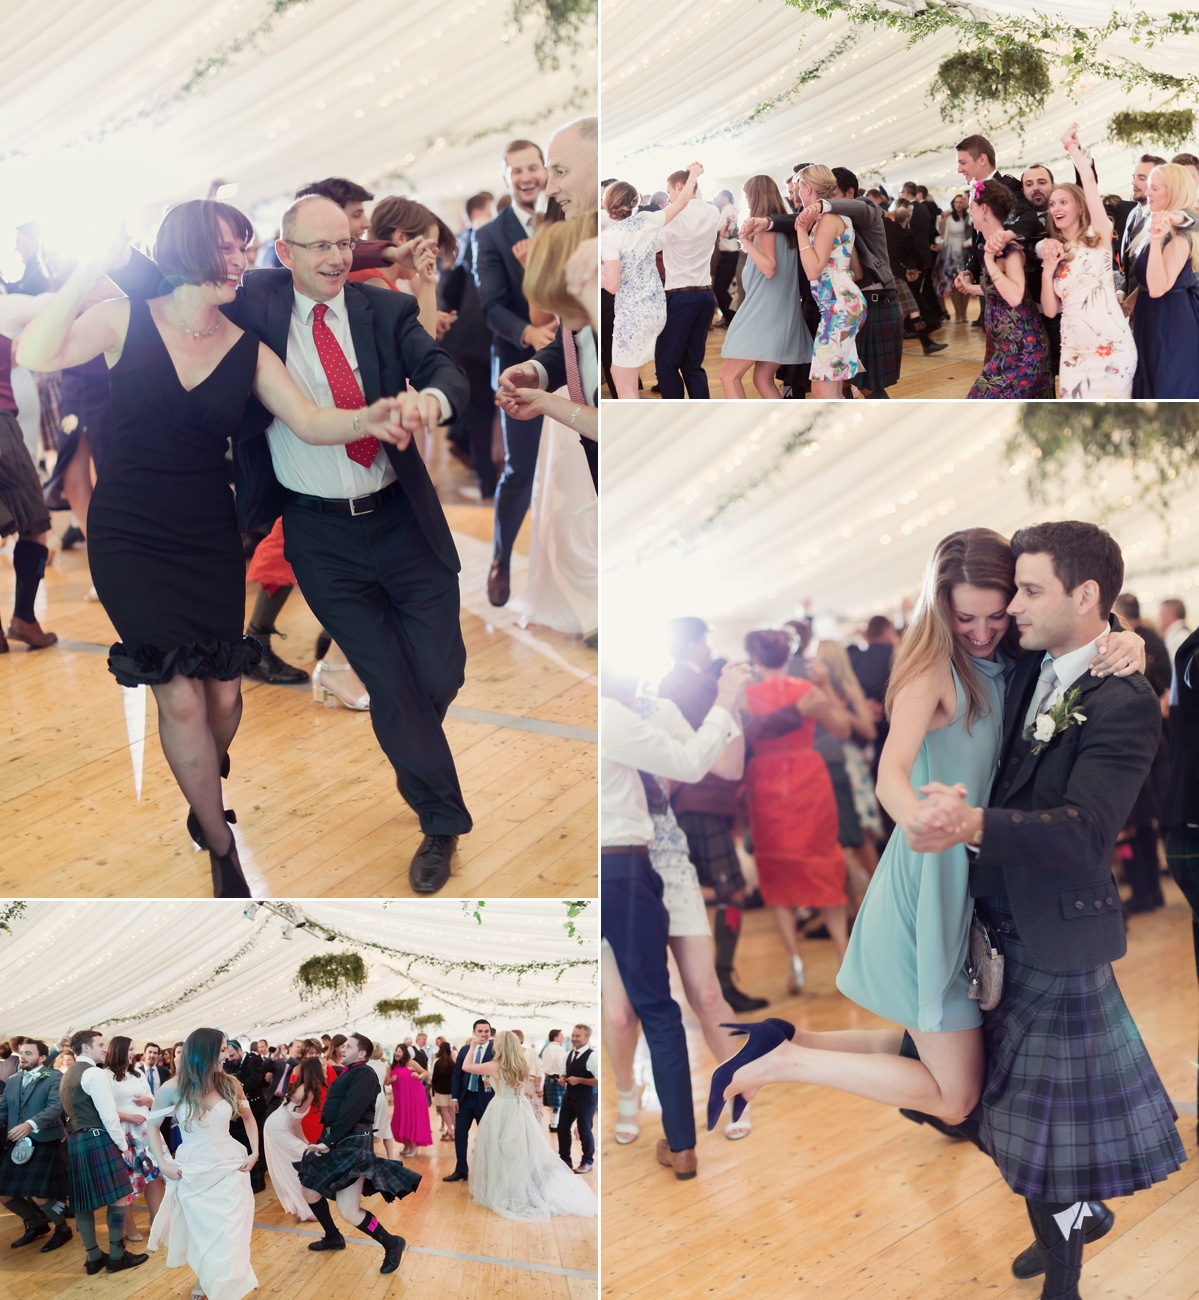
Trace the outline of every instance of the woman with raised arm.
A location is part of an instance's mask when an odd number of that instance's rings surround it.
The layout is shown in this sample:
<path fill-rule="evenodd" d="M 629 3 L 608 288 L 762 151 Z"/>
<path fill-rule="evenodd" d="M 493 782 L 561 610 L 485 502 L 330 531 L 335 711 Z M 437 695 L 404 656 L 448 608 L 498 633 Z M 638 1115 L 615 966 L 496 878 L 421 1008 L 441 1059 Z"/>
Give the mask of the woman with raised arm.
<path fill-rule="evenodd" d="M 1043 316 L 1051 318 L 1061 313 L 1060 397 L 1066 400 L 1097 400 L 1130 398 L 1138 355 L 1132 332 L 1116 297 L 1112 266 L 1112 224 L 1104 207 L 1089 154 L 1080 146 L 1075 122 L 1061 138 L 1082 185 L 1064 183 L 1054 186 L 1049 199 L 1049 236 L 1041 245 L 1042 276 L 1041 301 Z"/>
<path fill-rule="evenodd" d="M 317 408 L 300 393 L 276 354 L 221 313 L 235 297 L 254 230 L 244 214 L 227 204 L 198 199 L 172 208 L 161 223 L 155 253 L 169 291 L 149 301 L 115 298 L 78 313 L 105 268 L 99 261 L 81 262 L 58 293 L 25 328 L 17 348 L 21 366 L 51 372 L 103 355 L 109 368 L 114 422 L 112 443 L 89 508 L 88 559 L 97 592 L 121 639 L 110 648 L 109 669 L 123 687 L 150 686 L 155 693 L 162 750 L 189 805 L 188 831 L 209 852 L 214 895 L 249 897 L 220 785 L 241 714 L 240 675 L 260 659 L 259 642 L 243 635 L 245 562 L 224 460 L 228 439 L 244 432 L 243 413 L 251 394 L 309 444 L 338 445 L 376 438 L 406 446 L 411 432 L 399 427 L 395 399 L 381 399 L 367 409 Z"/>

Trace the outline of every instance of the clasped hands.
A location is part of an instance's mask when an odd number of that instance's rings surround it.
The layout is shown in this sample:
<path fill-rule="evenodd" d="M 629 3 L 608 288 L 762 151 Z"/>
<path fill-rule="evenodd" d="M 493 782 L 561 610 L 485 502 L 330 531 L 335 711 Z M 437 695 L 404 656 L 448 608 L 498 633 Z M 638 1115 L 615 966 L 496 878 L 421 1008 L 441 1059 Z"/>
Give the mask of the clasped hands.
<path fill-rule="evenodd" d="M 920 793 L 925 796 L 913 818 L 903 826 L 904 835 L 913 851 L 923 853 L 941 853 L 959 843 L 969 842 L 982 829 L 983 811 L 967 803 L 967 788 L 959 783 L 951 786 L 938 782 L 932 782 L 920 788 Z"/>
<path fill-rule="evenodd" d="M 363 411 L 365 427 L 355 438 L 370 436 L 397 446 L 401 450 L 407 449 L 413 434 L 423 429 L 432 430 L 440 424 L 442 416 L 441 403 L 435 395 L 407 391 L 392 397 L 381 398 Z"/>

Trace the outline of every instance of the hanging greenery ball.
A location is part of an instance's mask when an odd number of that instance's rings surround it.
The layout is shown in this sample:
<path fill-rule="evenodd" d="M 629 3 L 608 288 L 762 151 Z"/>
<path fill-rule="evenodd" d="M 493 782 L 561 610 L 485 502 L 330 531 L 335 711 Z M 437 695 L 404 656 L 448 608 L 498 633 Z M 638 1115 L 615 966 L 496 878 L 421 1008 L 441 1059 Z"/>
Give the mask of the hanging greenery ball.
<path fill-rule="evenodd" d="M 1122 111 L 1114 114 L 1109 123 L 1108 138 L 1111 142 L 1132 148 L 1145 147 L 1153 143 L 1167 149 L 1176 150 L 1195 138 L 1195 117 L 1192 109 L 1156 111 Z"/>
<path fill-rule="evenodd" d="M 347 1001 L 351 994 L 365 985 L 367 980 L 367 967 L 361 955 L 352 951 L 334 954 L 322 954 L 308 958 L 298 969 L 294 982 L 302 1001 L 318 1001 L 333 996 Z"/>
<path fill-rule="evenodd" d="M 942 118 L 946 121 L 960 121 L 970 110 L 983 117 L 998 118 L 1018 128 L 1023 118 L 1040 114 L 1052 88 L 1045 54 L 1030 45 L 1014 45 L 1007 47 L 984 47 L 956 54 L 942 62 L 930 87 L 930 98 L 939 99 Z"/>
<path fill-rule="evenodd" d="M 413 1017 L 411 1022 L 416 1030 L 426 1030 L 432 1028 L 441 1028 L 444 1022 L 444 1018 L 441 1014 L 433 1013 L 426 1013 L 428 1014 L 418 1015 Z"/>
<path fill-rule="evenodd" d="M 419 998 L 409 998 L 407 999 L 385 999 L 378 1001 L 375 1005 L 376 1014 L 384 1018 L 402 1018 L 411 1020 L 419 1010 Z"/>

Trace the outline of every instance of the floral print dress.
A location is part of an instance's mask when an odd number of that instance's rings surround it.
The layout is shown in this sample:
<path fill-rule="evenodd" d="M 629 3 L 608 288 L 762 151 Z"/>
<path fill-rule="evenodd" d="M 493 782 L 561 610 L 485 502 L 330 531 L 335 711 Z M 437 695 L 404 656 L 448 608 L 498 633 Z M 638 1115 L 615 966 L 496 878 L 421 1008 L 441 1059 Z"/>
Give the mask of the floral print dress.
<path fill-rule="evenodd" d="M 968 394 L 968 398 L 1009 399 L 1053 398 L 1055 394 L 1048 339 L 1042 317 L 1026 291 L 1023 299 L 1014 307 L 1008 304 L 993 284 L 984 266 L 982 273 L 984 296 L 984 322 L 987 340 L 987 354 L 984 367 Z M 1023 250 L 1022 244 L 1009 244 L 1005 257 Z"/>
<path fill-rule="evenodd" d="M 1070 260 L 1060 261 L 1054 276 L 1054 288 L 1061 302 L 1061 345 L 1060 386 L 1062 399 L 1087 401 L 1130 398 L 1137 361 L 1137 351 L 1132 332 L 1116 297 L 1110 248 L 1106 243 L 1093 249 L 1079 243 L 1072 245 Z"/>
<path fill-rule="evenodd" d="M 815 339 L 810 374 L 812 380 L 851 379 L 864 371 L 856 350 L 856 335 L 865 319 L 866 307 L 865 300 L 855 283 L 849 270 L 855 231 L 849 219 L 842 218 L 845 229 L 835 238 L 828 260 L 818 279 L 811 281 L 812 292 L 821 313 L 821 325 Z"/>

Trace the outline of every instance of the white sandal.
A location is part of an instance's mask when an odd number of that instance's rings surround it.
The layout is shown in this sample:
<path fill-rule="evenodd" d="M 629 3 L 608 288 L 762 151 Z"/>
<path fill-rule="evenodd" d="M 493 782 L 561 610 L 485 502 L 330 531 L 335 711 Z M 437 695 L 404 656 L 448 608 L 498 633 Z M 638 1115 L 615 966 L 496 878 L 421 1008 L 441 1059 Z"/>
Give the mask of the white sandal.
<path fill-rule="evenodd" d="M 311 679 L 314 699 L 318 702 L 327 702 L 329 695 L 333 697 L 345 707 L 355 711 L 370 711 L 369 693 L 364 690 L 360 695 L 354 695 L 349 679 L 353 672 L 349 664 L 331 664 L 322 660 L 316 664 Z"/>
<path fill-rule="evenodd" d="M 751 1132 L 753 1127 L 749 1104 L 747 1103 L 739 1119 L 734 1121 L 730 1118 L 724 1129 L 724 1136 L 730 1140 L 738 1140 L 744 1138 Z"/>
<path fill-rule="evenodd" d="M 640 1132 L 638 1119 L 640 1107 L 640 1087 L 636 1087 L 630 1092 L 617 1091 L 618 1100 L 617 1107 L 618 1118 L 615 1127 L 615 1139 L 618 1144 L 627 1145 L 636 1140 Z"/>

